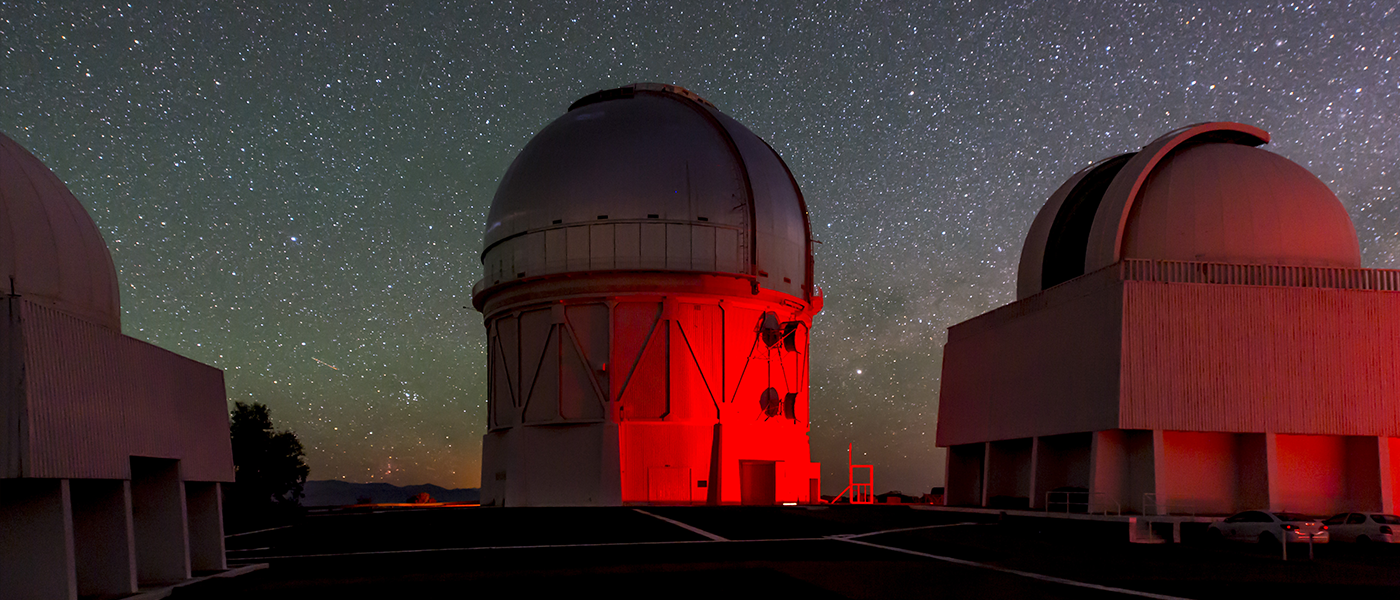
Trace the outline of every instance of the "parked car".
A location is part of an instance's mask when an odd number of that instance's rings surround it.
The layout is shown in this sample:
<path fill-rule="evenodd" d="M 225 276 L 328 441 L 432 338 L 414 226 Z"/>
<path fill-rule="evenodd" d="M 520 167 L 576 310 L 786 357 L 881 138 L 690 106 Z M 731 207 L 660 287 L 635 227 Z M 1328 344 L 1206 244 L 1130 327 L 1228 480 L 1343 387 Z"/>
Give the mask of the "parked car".
<path fill-rule="evenodd" d="M 1371 542 L 1400 543 L 1400 520 L 1400 516 L 1388 514 L 1366 513 L 1340 513 L 1324 521 L 1337 541 L 1363 543 Z"/>
<path fill-rule="evenodd" d="M 1206 533 L 1210 538 L 1218 540 L 1231 540 L 1264 543 L 1276 543 L 1282 540 L 1295 543 L 1300 542 L 1327 543 L 1330 538 L 1329 526 L 1319 520 L 1298 513 L 1259 511 L 1245 511 L 1209 525 Z"/>

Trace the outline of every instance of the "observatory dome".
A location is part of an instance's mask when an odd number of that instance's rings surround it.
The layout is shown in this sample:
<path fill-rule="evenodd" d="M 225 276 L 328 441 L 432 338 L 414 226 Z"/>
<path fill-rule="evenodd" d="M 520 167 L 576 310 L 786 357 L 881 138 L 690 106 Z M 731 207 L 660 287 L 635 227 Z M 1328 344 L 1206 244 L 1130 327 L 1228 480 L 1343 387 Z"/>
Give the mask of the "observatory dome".
<path fill-rule="evenodd" d="M 487 221 L 482 258 L 485 274 L 473 295 L 501 284 L 544 276 L 612 271 L 697 272 L 727 274 L 751 280 L 755 286 L 809 300 L 811 288 L 810 235 L 803 197 L 787 166 L 766 142 L 695 94 L 678 86 L 639 83 L 584 96 L 531 140 L 512 163 L 499 184 Z"/>
<path fill-rule="evenodd" d="M 1152 142 L 1140 152 L 1120 155 L 1099 162 L 1076 174 L 1057 190 L 1036 217 L 1023 250 L 1017 294 L 1021 299 L 1057 284 L 1126 259 L 1321 266 L 1360 268 L 1358 237 L 1347 212 L 1327 186 L 1305 168 L 1281 156 L 1255 147 L 1269 141 L 1267 132 L 1238 123 L 1210 123 L 1178 129 Z"/>
<path fill-rule="evenodd" d="M 97 227 L 85 209 L 61 181 L 37 158 L 4 134 L 0 134 L 0 271 L 0 284 L 9 292 L 115 330 L 120 331 L 120 311 L 116 272 L 110 253 Z"/>

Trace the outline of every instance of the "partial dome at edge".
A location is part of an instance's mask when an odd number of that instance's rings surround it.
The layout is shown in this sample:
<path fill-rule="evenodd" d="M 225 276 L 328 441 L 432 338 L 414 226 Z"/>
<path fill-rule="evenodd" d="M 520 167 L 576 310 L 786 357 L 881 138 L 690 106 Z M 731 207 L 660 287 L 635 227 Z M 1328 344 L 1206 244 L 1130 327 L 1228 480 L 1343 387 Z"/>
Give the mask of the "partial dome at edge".
<path fill-rule="evenodd" d="M 0 284 L 9 292 L 120 332 L 120 304 L 115 267 L 105 241 L 88 213 L 63 183 L 38 159 L 9 137 L 0 132 Z"/>

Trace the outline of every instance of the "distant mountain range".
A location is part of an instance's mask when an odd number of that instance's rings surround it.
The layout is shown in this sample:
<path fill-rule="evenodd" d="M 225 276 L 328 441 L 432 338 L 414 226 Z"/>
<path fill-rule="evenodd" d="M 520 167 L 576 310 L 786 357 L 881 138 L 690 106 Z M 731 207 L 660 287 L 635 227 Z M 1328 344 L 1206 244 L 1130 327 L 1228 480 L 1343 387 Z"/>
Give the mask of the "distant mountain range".
<path fill-rule="evenodd" d="M 326 506 L 340 506 L 357 504 L 361 498 L 368 498 L 371 503 L 402 503 L 420 493 L 427 492 L 436 502 L 479 502 L 479 492 L 478 488 L 456 489 L 447 489 L 436 485 L 428 484 L 401 487 L 385 483 L 357 483 L 335 480 L 321 480 L 305 482 L 302 505 L 307 507 Z"/>

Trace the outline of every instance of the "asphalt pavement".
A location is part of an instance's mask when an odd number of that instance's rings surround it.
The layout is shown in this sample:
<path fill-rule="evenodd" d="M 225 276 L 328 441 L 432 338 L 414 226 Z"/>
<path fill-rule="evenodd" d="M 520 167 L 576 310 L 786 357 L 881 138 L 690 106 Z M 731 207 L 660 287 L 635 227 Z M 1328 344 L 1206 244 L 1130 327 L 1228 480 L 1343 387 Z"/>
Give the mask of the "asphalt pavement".
<path fill-rule="evenodd" d="M 1129 545 L 1124 524 L 923 510 L 910 506 L 834 506 L 808 507 L 424 508 L 362 509 L 312 514 L 291 526 L 227 538 L 230 566 L 265 563 L 270 567 L 231 579 L 211 580 L 177 589 L 172 598 L 340 598 L 469 597 L 498 593 L 521 597 L 602 593 L 604 598 L 751 597 L 770 594 L 806 598 L 1168 598 L 1298 597 L 1343 594 L 1390 597 L 1400 594 L 1400 548 L 1335 544 L 1317 548 L 1316 560 L 1306 561 L 1306 548 L 1293 550 L 1287 563 L 1267 549 L 1245 544 L 1207 544 L 1187 536 L 1185 544 Z"/>

